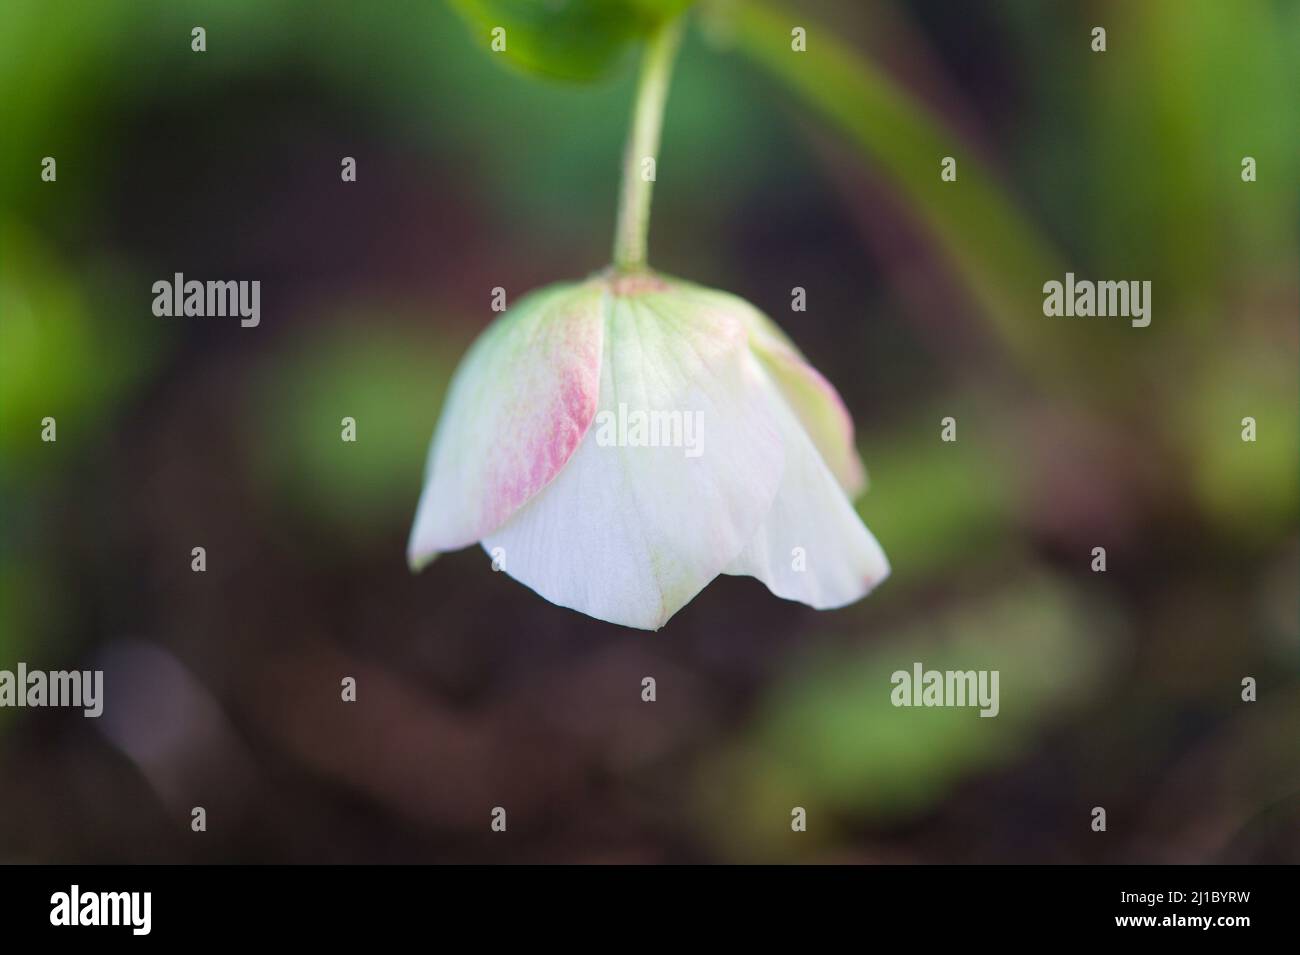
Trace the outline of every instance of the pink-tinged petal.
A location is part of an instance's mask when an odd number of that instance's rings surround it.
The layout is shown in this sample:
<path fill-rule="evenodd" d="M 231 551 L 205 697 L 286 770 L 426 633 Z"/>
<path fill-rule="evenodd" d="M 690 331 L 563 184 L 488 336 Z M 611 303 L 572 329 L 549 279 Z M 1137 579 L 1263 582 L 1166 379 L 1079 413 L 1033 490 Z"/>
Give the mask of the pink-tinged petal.
<path fill-rule="evenodd" d="M 408 545 L 408 560 L 416 570 L 440 553 L 473 544 L 502 525 L 561 472 L 588 431 L 598 402 L 606 293 L 599 282 L 551 286 L 521 298 L 476 340 L 454 376 L 429 453 L 424 486 Z"/>
<path fill-rule="evenodd" d="M 733 310 L 704 308 L 685 302 L 659 279 L 616 279 L 604 343 L 599 414 L 576 453 L 554 482 L 483 543 L 507 573 L 555 603 L 610 622 L 643 629 L 658 629 L 737 557 L 758 530 L 773 501 L 781 477 L 784 455 L 756 362 L 748 349 L 745 327 Z M 636 412 L 691 415 L 695 440 L 657 446 L 633 446 L 619 434 L 620 407 L 629 421 Z"/>
<path fill-rule="evenodd" d="M 871 532 L 866 528 L 774 381 L 769 384 L 769 401 L 783 437 L 786 463 L 781 485 L 771 510 L 755 537 L 725 572 L 729 574 L 753 576 L 764 582 L 775 595 L 824 610 L 844 606 L 863 597 L 890 574 L 887 559 Z"/>
<path fill-rule="evenodd" d="M 703 302 L 713 302 L 722 308 L 728 302 L 744 317 L 750 338 L 750 346 L 761 361 L 840 484 L 852 499 L 866 488 L 866 473 L 856 448 L 852 418 L 836 389 L 806 358 L 774 321 L 747 302 L 729 294 L 697 286 L 686 285 Z"/>

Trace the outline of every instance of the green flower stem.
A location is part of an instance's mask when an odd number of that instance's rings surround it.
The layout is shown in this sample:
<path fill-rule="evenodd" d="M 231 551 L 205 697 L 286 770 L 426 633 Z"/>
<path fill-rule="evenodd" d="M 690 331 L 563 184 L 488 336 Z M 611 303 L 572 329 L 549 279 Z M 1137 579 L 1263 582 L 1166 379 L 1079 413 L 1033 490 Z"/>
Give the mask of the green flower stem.
<path fill-rule="evenodd" d="M 649 39 L 642 59 L 630 132 L 624 158 L 622 185 L 613 254 L 614 264 L 621 271 L 635 271 L 645 268 L 653 179 L 646 176 L 645 159 L 657 160 L 663 116 L 672 69 L 682 30 L 681 19 L 675 18 L 660 25 Z"/>

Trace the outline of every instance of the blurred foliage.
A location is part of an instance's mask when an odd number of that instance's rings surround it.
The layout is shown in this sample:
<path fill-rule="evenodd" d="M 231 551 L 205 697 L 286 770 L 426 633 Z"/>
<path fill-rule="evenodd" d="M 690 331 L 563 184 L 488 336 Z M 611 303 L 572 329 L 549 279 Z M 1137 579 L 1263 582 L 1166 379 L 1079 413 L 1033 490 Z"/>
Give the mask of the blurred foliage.
<path fill-rule="evenodd" d="M 355 543 L 369 543 L 409 518 L 422 475 L 426 451 L 450 374 L 462 349 L 440 336 L 420 335 L 391 321 L 383 327 L 371 307 L 336 313 L 320 324 L 311 339 L 288 354 L 269 352 L 252 377 L 248 415 L 258 426 L 249 436 L 248 457 L 255 483 L 316 531 L 333 527 Z M 344 417 L 356 420 L 356 442 L 342 441 Z M 360 341 L 354 331 L 360 323 L 370 330 Z"/>
<path fill-rule="evenodd" d="M 59 517 L 59 500 L 97 477 L 89 467 L 129 392 L 154 368 L 168 337 L 165 331 L 156 338 L 121 334 L 111 316 L 122 313 L 120 280 L 111 268 L 70 267 L 40 234 L 12 219 L 0 219 L 0 669 L 7 668 L 36 646 L 52 656 L 67 651 L 66 625 L 76 617 L 55 573 L 61 547 L 48 524 Z M 52 417 L 55 441 L 43 441 L 44 421 Z M 0 722 L 7 722 L 11 711 L 0 709 Z"/>
<path fill-rule="evenodd" d="M 925 105 L 884 72 L 837 40 L 833 30 L 785 10 L 752 1 L 722 7 L 731 17 L 729 26 L 737 46 L 799 94 L 826 119 L 837 126 L 905 192 L 909 202 L 943 244 L 1003 338 L 1024 362 L 1046 376 L 1059 375 L 1066 358 L 1050 348 L 1046 336 L 1026 332 L 1021 317 L 1041 306 L 1040 277 L 1061 272 L 1049 244 L 1015 206 L 978 157 L 970 154 Z M 940 161 L 945 156 L 958 157 L 958 189 L 939 181 Z M 791 52 L 791 25 L 796 20 L 812 35 L 807 53 Z"/>
<path fill-rule="evenodd" d="M 834 644 L 809 651 L 788 666 L 777 688 L 766 699 L 737 746 L 721 758 L 722 770 L 707 769 L 702 788 L 727 804 L 729 826 L 703 825 L 705 834 L 725 840 L 730 854 L 759 859 L 802 855 L 846 841 L 851 824 L 883 827 L 916 817 L 947 797 L 965 776 L 1010 762 L 1090 695 L 1119 634 L 1105 607 L 1086 602 L 1066 584 L 1021 567 L 1012 584 L 923 614 L 904 627 L 873 635 L 870 645 L 850 649 Z M 914 661 L 927 670 L 999 670 L 999 712 L 993 718 L 979 716 L 979 707 L 895 707 L 891 701 L 891 674 L 900 670 L 912 675 Z M 808 831 L 795 836 L 788 825 L 792 805 L 809 811 Z M 706 797 L 706 812 L 723 810 Z"/>
<path fill-rule="evenodd" d="M 57 448 L 39 441 L 42 420 L 48 416 L 56 419 L 61 437 L 74 439 L 75 432 L 92 433 L 102 418 L 113 411 L 121 388 L 144 373 L 161 339 L 119 334 L 112 325 L 95 317 L 113 303 L 100 299 L 97 308 L 91 308 L 80 280 L 60 262 L 54 250 L 31 230 L 11 221 L 0 224 L 0 385 L 0 477 L 17 478 L 19 469 L 37 468 L 41 457 L 57 456 Z"/>
<path fill-rule="evenodd" d="M 1221 353 L 1219 365 L 1207 367 L 1199 385 L 1179 409 L 1182 419 L 1177 424 L 1189 450 L 1189 465 L 1194 489 L 1208 517 L 1217 522 L 1225 534 L 1258 542 L 1289 536 L 1300 516 L 1300 490 L 1300 433 L 1296 426 L 1297 396 L 1295 392 L 1297 373 L 1295 356 L 1281 350 L 1255 350 Z M 1242 441 L 1243 419 L 1248 416 L 1255 418 L 1257 438 L 1251 443 Z"/>
<path fill-rule="evenodd" d="M 978 554 L 979 559 L 994 560 L 1007 556 L 999 549 L 1016 548 L 1016 541 L 1001 532 L 1015 511 L 1013 477 L 993 435 L 961 435 L 961 440 L 946 444 L 935 440 L 942 414 L 936 413 L 909 419 L 893 433 L 873 435 L 871 447 L 864 449 L 869 466 L 870 488 L 857 503 L 857 510 L 883 546 L 893 566 L 890 588 L 923 587 L 937 576 Z"/>
<path fill-rule="evenodd" d="M 682 12 L 694 0 L 563 0 L 549 3 L 542 0 L 451 0 L 453 4 L 473 26 L 476 39 L 495 51 L 493 42 L 499 40 L 505 59 L 530 71 L 561 79 L 587 81 L 606 75 L 629 45 L 652 31 L 657 24 Z"/>

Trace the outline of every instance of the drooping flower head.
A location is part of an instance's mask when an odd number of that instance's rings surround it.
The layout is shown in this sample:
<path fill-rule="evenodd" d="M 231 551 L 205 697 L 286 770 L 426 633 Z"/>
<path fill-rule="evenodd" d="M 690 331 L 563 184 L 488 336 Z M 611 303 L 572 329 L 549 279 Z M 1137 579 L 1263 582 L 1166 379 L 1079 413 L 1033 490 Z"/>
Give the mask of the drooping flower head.
<path fill-rule="evenodd" d="M 455 375 L 430 452 L 425 485 L 410 538 L 408 560 L 418 569 L 439 553 L 481 542 L 502 570 L 553 602 L 628 627 L 657 629 L 719 574 L 752 575 L 778 595 L 821 609 L 845 605 L 862 597 L 888 575 L 887 559 L 850 504 L 865 482 L 849 416 L 837 393 L 768 317 L 735 296 L 645 272 L 622 274 L 611 271 L 584 282 L 547 287 L 520 300 L 481 336 Z"/>

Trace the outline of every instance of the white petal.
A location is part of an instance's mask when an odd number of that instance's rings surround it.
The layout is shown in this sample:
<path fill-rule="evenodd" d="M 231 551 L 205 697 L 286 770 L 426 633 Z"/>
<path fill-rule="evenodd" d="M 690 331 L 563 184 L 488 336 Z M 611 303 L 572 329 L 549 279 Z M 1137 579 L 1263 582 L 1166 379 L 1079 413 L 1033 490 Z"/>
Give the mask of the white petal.
<path fill-rule="evenodd" d="M 748 302 L 724 292 L 682 282 L 682 286 L 702 301 L 730 302 L 744 318 L 750 334 L 750 345 L 806 431 L 832 472 L 851 498 L 856 498 L 866 487 L 866 474 L 855 444 L 853 421 L 837 390 L 807 359 L 775 322 Z"/>
<path fill-rule="evenodd" d="M 733 312 L 687 306 L 669 293 L 640 291 L 628 297 L 615 296 L 606 328 L 600 392 L 600 412 L 576 453 L 554 482 L 483 543 L 487 551 L 500 555 L 506 572 L 553 602 L 611 622 L 644 629 L 658 629 L 728 565 L 753 537 L 773 502 L 782 471 L 783 453 L 769 403 L 764 401 L 758 366 L 747 350 L 744 325 Z M 688 456 L 686 447 L 610 446 L 606 441 L 617 436 L 620 405 L 628 422 L 636 411 L 699 413 L 698 456 Z"/>
<path fill-rule="evenodd" d="M 780 489 L 762 528 L 741 554 L 725 569 L 728 574 L 753 576 L 763 581 L 775 595 L 823 610 L 843 606 L 862 598 L 889 575 L 889 564 L 873 534 L 863 524 L 846 495 L 793 411 L 786 404 L 775 383 L 770 383 L 770 400 L 784 440 L 786 464 Z"/>
<path fill-rule="evenodd" d="M 500 526 L 559 473 L 584 437 L 597 406 L 604 321 L 602 308 L 609 294 L 602 282 L 555 285 L 523 297 L 478 338 L 454 376 L 429 453 L 425 483 L 408 543 L 408 560 L 417 570 L 440 552 L 457 549 L 476 542 Z"/>

